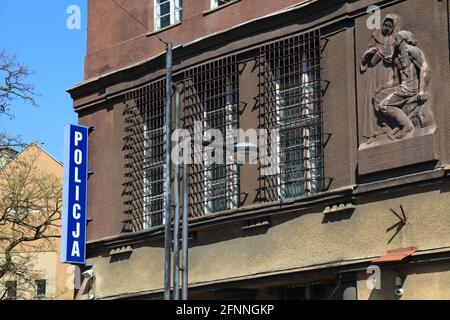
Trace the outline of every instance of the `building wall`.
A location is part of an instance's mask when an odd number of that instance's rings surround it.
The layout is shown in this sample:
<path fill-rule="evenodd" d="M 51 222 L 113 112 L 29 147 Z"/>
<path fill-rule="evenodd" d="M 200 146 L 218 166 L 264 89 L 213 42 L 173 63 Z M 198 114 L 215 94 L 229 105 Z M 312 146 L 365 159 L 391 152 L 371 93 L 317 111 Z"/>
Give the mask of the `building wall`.
<path fill-rule="evenodd" d="M 321 63 L 324 95 L 323 100 L 325 144 L 325 174 L 329 187 L 324 194 L 284 203 L 257 205 L 252 199 L 256 198 L 257 169 L 249 164 L 243 167 L 241 179 L 242 192 L 249 195 L 242 208 L 222 216 L 214 215 L 192 223 L 195 237 L 190 247 L 190 284 L 195 287 L 258 278 L 302 271 L 317 270 L 362 262 L 367 264 L 390 249 L 417 246 L 417 256 L 448 250 L 450 221 L 446 211 L 449 205 L 447 170 L 450 120 L 445 108 L 449 103 L 448 1 L 420 0 L 394 1 L 361 1 L 318 2 L 300 10 L 284 14 L 231 31 L 175 52 L 175 73 L 185 68 L 284 36 L 321 27 L 324 42 Z M 146 63 L 83 85 L 71 91 L 82 124 L 96 126 L 97 130 L 91 137 L 90 163 L 95 173 L 89 182 L 89 214 L 94 220 L 89 226 L 89 263 L 94 264 L 96 278 L 93 289 L 97 298 L 109 298 L 135 293 L 157 293 L 162 291 L 163 242 L 161 230 L 152 230 L 146 233 L 119 236 L 123 209 L 119 200 L 121 191 L 119 183 L 123 175 L 122 140 L 124 102 L 119 99 L 122 93 L 163 76 L 163 59 L 157 58 Z M 369 175 L 361 175 L 358 148 L 361 141 L 361 76 L 359 72 L 360 57 L 366 49 L 372 32 L 367 29 L 365 10 L 371 4 L 383 5 L 381 15 L 395 13 L 401 15 L 403 28 L 414 32 L 431 66 L 431 92 L 438 130 L 433 137 L 436 160 L 405 167 L 395 167 Z M 124 35 L 115 39 L 107 36 L 104 43 L 91 44 L 87 61 L 87 77 L 110 71 L 121 66 L 128 66 L 153 55 L 136 56 L 148 49 L 139 50 L 140 36 L 125 42 L 128 36 Z M 449 273 L 444 265 L 404 266 L 407 275 L 404 299 L 427 297 L 448 298 L 446 281 L 440 281 Z M 241 117 L 243 129 L 255 127 L 257 114 L 252 107 L 257 91 L 255 66 L 250 62 L 242 68 L 240 100 L 248 105 Z M 191 40 L 213 29 L 189 28 L 192 21 L 187 18 L 181 25 L 160 33 L 177 43 L 190 41 L 179 30 L 198 31 Z M 225 19 L 234 19 L 226 10 L 240 11 L 239 19 L 249 19 L 253 1 L 243 0 L 210 16 L 224 15 L 224 25 L 217 24 L 217 30 L 227 29 Z M 393 298 L 389 270 L 386 277 L 388 292 L 378 293 L 364 289 L 364 272 L 359 273 L 358 298 Z M 243 232 L 242 226 L 256 217 L 270 217 L 271 228 Z M 356 209 L 327 214 L 323 214 L 325 207 L 351 203 Z M 122 256 L 110 256 L 110 250 L 131 244 L 133 252 Z M 402 205 L 409 220 L 404 227 L 398 227 L 399 220 L 391 211 L 400 212 Z M 90 12 L 91 22 L 98 16 L 94 7 L 99 2 L 92 1 Z M 101 47 L 108 43 L 120 42 L 107 54 Z M 90 28 L 90 41 L 101 36 L 102 32 Z M 416 149 L 395 157 L 414 158 Z M 134 53 L 126 57 L 119 54 L 124 46 Z M 433 283 L 429 290 L 417 290 L 426 281 Z M 185 1 L 186 17 L 189 10 L 200 9 Z M 210 15 L 206 15 L 199 25 L 207 24 Z M 254 10 L 255 17 L 267 13 Z M 143 17 L 152 13 L 140 10 Z M 381 161 L 375 155 L 373 162 Z M 238 24 L 233 20 L 229 26 Z"/>
<path fill-rule="evenodd" d="M 358 299 L 365 300 L 450 300 L 450 269 L 448 263 L 431 263 L 419 266 L 404 267 L 396 270 L 390 268 L 381 270 L 381 286 L 380 290 L 374 289 L 369 289 L 367 285 L 367 274 L 363 273 L 359 274 L 358 289 Z M 395 276 L 404 277 L 403 289 L 405 293 L 400 297 L 395 294 Z"/>
<path fill-rule="evenodd" d="M 320 269 L 333 265 L 344 265 L 364 261 L 369 262 L 375 258 L 383 255 L 390 249 L 418 246 L 420 252 L 448 249 L 450 241 L 450 217 L 446 214 L 450 201 L 448 194 L 450 183 L 446 182 L 438 186 L 434 185 L 395 191 L 381 198 L 377 195 L 362 200 L 354 211 L 324 215 L 321 210 L 294 211 L 290 213 L 282 213 L 271 217 L 271 228 L 251 231 L 242 231 L 245 222 L 227 224 L 196 231 L 194 240 L 190 241 L 189 258 L 189 280 L 191 285 L 195 286 L 248 279 L 303 270 Z M 123 258 L 110 256 L 108 246 L 93 252 L 88 262 L 93 264 L 96 273 L 95 294 L 99 298 L 144 291 L 157 292 L 162 290 L 164 254 L 162 237 L 155 238 L 131 246 L 135 249 L 130 255 Z M 404 207 L 408 223 L 396 233 L 396 228 L 390 230 L 399 220 L 389 209 L 400 212 L 400 204 Z M 445 275 L 430 272 L 429 279 L 435 282 Z M 441 290 L 432 295 L 442 298 L 448 297 L 448 292 Z M 358 285 L 359 297 L 366 298 L 367 294 L 361 289 Z M 406 284 L 415 282 L 415 276 L 408 277 Z M 419 293 L 404 298 L 420 297 Z M 420 267 L 425 273 L 426 267 Z"/>
<path fill-rule="evenodd" d="M 90 0 L 89 5 L 89 14 L 88 51 L 85 66 L 85 78 L 89 79 L 130 65 L 145 60 L 158 54 L 165 50 L 165 45 L 154 36 L 148 36 L 154 31 L 153 14 L 153 1 L 137 0 L 132 2 L 122 1 L 118 2 L 123 6 L 134 16 L 143 23 L 149 26 L 147 30 L 112 2 L 97 0 Z M 280 0 L 276 1 L 264 0 L 251 0 L 239 1 L 214 12 L 206 13 L 210 8 L 210 0 L 185 0 L 182 24 L 157 33 L 159 37 L 172 41 L 174 45 L 184 44 L 205 36 L 228 29 L 239 24 L 306 1 L 300 0 Z"/>

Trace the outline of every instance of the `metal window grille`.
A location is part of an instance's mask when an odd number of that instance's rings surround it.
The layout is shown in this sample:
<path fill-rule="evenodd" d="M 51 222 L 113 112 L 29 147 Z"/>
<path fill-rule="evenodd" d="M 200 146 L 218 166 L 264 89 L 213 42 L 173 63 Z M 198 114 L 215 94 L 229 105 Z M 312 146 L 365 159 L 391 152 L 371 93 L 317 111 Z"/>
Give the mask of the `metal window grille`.
<path fill-rule="evenodd" d="M 261 169 L 275 165 L 277 169 L 271 174 L 267 175 L 267 170 L 260 178 L 260 187 L 263 201 L 273 201 L 298 197 L 321 191 L 324 184 L 323 159 L 322 112 L 322 98 L 320 72 L 320 58 L 321 54 L 320 31 L 316 30 L 305 34 L 298 35 L 261 46 L 259 52 L 259 87 L 260 127 L 268 130 L 269 136 L 266 143 L 260 145 L 274 161 L 261 165 Z M 279 135 L 270 134 L 274 129 L 279 130 Z"/>
<path fill-rule="evenodd" d="M 184 104 L 185 108 L 184 125 L 196 142 L 193 152 L 194 164 L 190 166 L 190 193 L 191 215 L 196 217 L 231 209 L 239 206 L 239 169 L 234 160 L 234 152 L 230 157 L 230 152 L 226 152 L 226 145 L 234 142 L 234 131 L 239 125 L 239 76 L 236 56 L 231 56 L 189 69 L 184 72 Z M 220 131 L 224 144 L 220 144 L 216 137 L 207 134 L 211 129 Z M 216 145 L 223 150 L 222 154 L 217 155 L 212 152 L 211 148 Z M 204 154 L 214 154 L 219 163 L 211 161 Z"/>
<path fill-rule="evenodd" d="M 131 232 L 162 225 L 164 205 L 164 188 L 163 173 L 165 169 L 165 115 L 164 111 L 165 101 L 165 80 L 160 80 L 129 92 L 125 96 L 127 106 L 124 112 L 125 118 L 125 181 L 124 186 L 125 212 L 126 218 L 124 224 L 125 231 Z"/>

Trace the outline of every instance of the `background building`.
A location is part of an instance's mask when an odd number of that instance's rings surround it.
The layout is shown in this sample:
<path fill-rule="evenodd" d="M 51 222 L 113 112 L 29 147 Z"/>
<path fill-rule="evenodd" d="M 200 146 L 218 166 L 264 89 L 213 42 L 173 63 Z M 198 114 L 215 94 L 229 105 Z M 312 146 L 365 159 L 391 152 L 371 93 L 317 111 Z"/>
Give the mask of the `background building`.
<path fill-rule="evenodd" d="M 13 201 L 19 202 L 19 206 L 28 201 L 30 206 L 20 210 L 28 210 L 30 215 L 43 213 L 33 205 L 45 201 L 51 201 L 45 194 L 44 188 L 51 185 L 44 177 L 53 177 L 59 180 L 60 185 L 62 185 L 63 173 L 63 165 L 36 144 L 30 144 L 7 162 L 1 170 L 0 181 L 0 197 L 2 212 L 2 223 L 0 230 L 2 237 L 0 244 L 0 259 L 4 267 L 5 247 L 13 241 L 17 241 L 26 237 L 32 238 L 35 234 L 20 234 L 26 230 L 31 230 L 31 228 L 23 228 L 24 223 L 32 224 L 40 221 L 40 217 L 30 218 L 24 218 L 22 213 L 17 214 L 14 209 L 8 210 L 7 202 L 11 201 L 5 198 L 12 196 L 16 192 L 22 194 Z M 21 299 L 72 300 L 74 296 L 73 286 L 74 282 L 74 267 L 60 263 L 60 239 L 40 237 L 34 241 L 22 241 L 14 250 L 13 255 L 14 267 L 8 269 L 13 271 L 0 278 L 0 298 L 12 300 Z M 45 219 L 50 225 L 45 235 L 60 234 L 61 212 L 52 219 Z M 10 181 L 24 178 L 22 171 L 25 170 L 28 177 L 25 181 L 29 188 L 23 189 L 20 181 Z M 4 215 L 16 215 L 17 219 L 23 220 L 23 224 L 15 220 L 16 224 L 11 223 L 12 219 L 6 219 Z M 48 204 L 57 208 L 56 198 L 54 203 Z M 37 188 L 36 183 L 44 184 Z M 59 195 L 59 202 L 61 202 L 62 195 Z M 6 289 L 6 295 L 2 296 Z"/>
<path fill-rule="evenodd" d="M 450 118 L 447 111 L 449 104 L 449 1 L 427 0 L 336 0 L 315 0 L 154 1 L 136 0 L 120 7 L 112 1 L 90 0 L 89 5 L 88 49 L 85 64 L 85 81 L 70 90 L 80 124 L 97 128 L 90 136 L 89 169 L 94 172 L 89 181 L 88 260 L 95 270 L 96 280 L 78 292 L 77 299 L 87 299 L 87 291 L 99 299 L 136 298 L 158 299 L 163 295 L 163 212 L 165 45 L 159 38 L 174 43 L 174 80 L 182 92 L 182 125 L 193 135 L 195 120 L 202 124 L 203 130 L 216 129 L 227 135 L 233 129 L 279 129 L 280 137 L 260 146 L 260 152 L 272 150 L 272 158 L 281 165 L 269 175 L 263 173 L 270 163 L 248 164 L 214 164 L 203 161 L 190 167 L 190 225 L 189 278 L 191 298 L 215 299 L 400 299 L 396 289 L 403 288 L 402 299 L 450 299 L 450 228 L 448 180 Z M 366 13 L 371 4 L 380 7 L 379 16 Z M 369 276 L 381 279 L 375 289 L 368 285 Z M 394 78 L 401 80 L 404 86 L 387 82 Z M 397 40 L 402 45 L 394 47 L 399 30 L 405 30 Z"/>

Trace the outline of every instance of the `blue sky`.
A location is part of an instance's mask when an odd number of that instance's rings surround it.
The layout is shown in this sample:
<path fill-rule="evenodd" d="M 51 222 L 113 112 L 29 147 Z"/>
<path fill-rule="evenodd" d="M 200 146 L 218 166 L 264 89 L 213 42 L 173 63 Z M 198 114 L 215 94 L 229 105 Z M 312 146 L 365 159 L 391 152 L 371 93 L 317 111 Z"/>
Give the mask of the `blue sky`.
<path fill-rule="evenodd" d="M 16 119 L 11 120 L 5 116 L 0 116 L 0 130 L 13 135 L 21 135 L 25 142 L 40 142 L 47 151 L 59 160 L 63 161 L 63 141 L 64 125 L 71 123 L 77 123 L 77 117 L 72 108 L 72 100 L 66 90 L 83 80 L 84 65 L 84 59 L 86 48 L 86 0 L 41 0 L 37 1 L 23 0 L 10 1 L 4 0 L 0 2 L 0 27 L 2 31 L 0 39 L 0 50 L 4 49 L 8 53 L 17 55 L 17 60 L 30 68 L 35 73 L 26 80 L 35 85 L 36 91 L 41 95 L 37 98 L 38 108 L 16 99 L 12 104 L 11 110 Z M 81 9 L 81 30 L 69 30 L 66 26 L 66 22 L 69 17 L 65 10 L 71 5 L 78 5 Z"/>

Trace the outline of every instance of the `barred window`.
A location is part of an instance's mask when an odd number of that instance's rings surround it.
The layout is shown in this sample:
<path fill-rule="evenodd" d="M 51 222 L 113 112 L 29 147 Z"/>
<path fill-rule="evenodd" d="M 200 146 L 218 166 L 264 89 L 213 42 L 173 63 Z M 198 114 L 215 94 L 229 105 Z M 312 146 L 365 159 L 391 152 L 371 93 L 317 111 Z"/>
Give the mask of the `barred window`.
<path fill-rule="evenodd" d="M 236 56 L 222 59 L 200 66 L 185 71 L 185 91 L 184 95 L 185 115 L 185 127 L 189 129 L 196 142 L 200 141 L 203 147 L 194 151 L 194 163 L 191 167 L 191 180 L 190 198 L 194 217 L 239 207 L 239 168 L 234 159 L 234 154 L 226 153 L 226 145 L 234 142 L 234 131 L 238 128 L 239 116 L 239 95 L 238 74 Z M 219 134 L 224 141 L 217 140 Z M 194 127 L 200 125 L 201 129 Z M 214 151 L 221 153 L 216 155 Z M 212 159 L 209 155 L 213 155 Z"/>
<path fill-rule="evenodd" d="M 278 130 L 278 135 L 263 147 L 268 149 L 267 153 L 276 152 L 277 167 L 275 175 L 263 176 L 261 190 L 265 194 L 265 201 L 271 201 L 299 197 L 304 195 L 321 191 L 323 187 L 323 152 L 320 73 L 320 35 L 319 30 L 309 33 L 292 37 L 262 46 L 259 55 L 260 115 L 261 127 L 270 130 Z"/>
<path fill-rule="evenodd" d="M 183 10 L 183 0 L 154 0 L 154 11 L 155 29 L 156 31 L 177 23 L 181 22 L 182 18 Z"/>
<path fill-rule="evenodd" d="M 127 106 L 125 112 L 125 157 L 126 161 L 125 188 L 124 192 L 126 211 L 125 231 L 135 231 L 161 225 L 163 223 L 164 195 L 165 146 L 165 80 L 160 80 L 135 90 L 126 93 Z"/>

